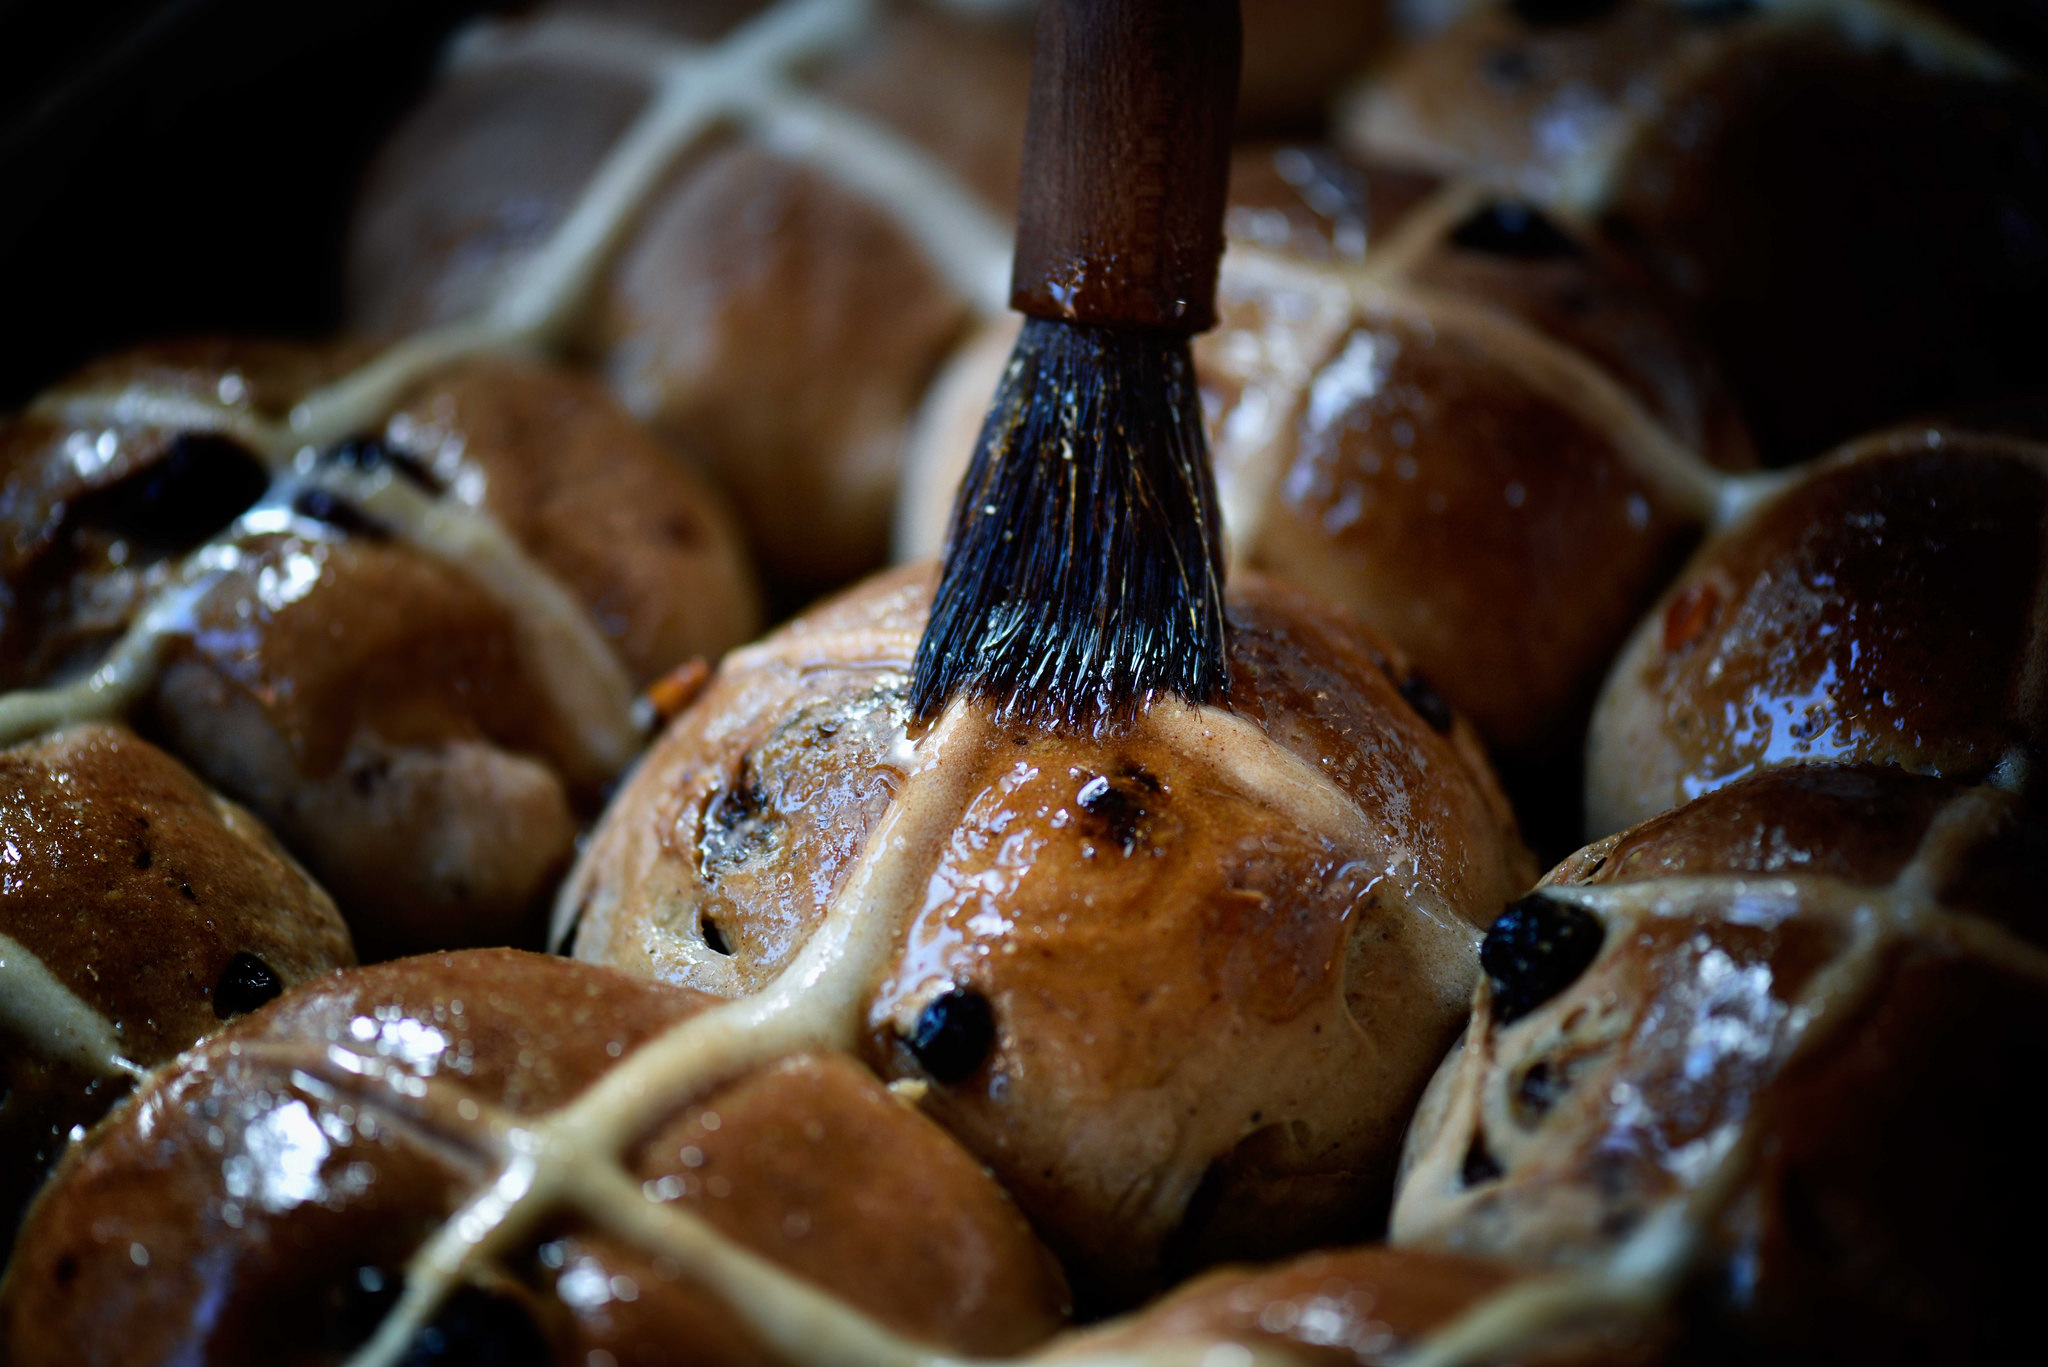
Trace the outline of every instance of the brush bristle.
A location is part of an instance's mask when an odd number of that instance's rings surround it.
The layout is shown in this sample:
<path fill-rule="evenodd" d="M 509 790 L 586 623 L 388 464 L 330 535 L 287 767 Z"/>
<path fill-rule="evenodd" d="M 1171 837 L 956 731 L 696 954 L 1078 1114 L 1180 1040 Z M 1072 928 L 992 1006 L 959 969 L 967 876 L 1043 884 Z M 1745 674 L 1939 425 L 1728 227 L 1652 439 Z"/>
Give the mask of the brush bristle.
<path fill-rule="evenodd" d="M 1168 691 L 1194 702 L 1213 701 L 1228 681 L 1222 537 L 1194 373 L 1186 338 L 1027 318 L 996 395 L 956 503 L 941 580 L 915 663 L 911 702 L 917 715 L 930 719 L 961 690 L 992 701 L 999 715 L 1061 726 L 1130 716 L 1151 696 Z"/>

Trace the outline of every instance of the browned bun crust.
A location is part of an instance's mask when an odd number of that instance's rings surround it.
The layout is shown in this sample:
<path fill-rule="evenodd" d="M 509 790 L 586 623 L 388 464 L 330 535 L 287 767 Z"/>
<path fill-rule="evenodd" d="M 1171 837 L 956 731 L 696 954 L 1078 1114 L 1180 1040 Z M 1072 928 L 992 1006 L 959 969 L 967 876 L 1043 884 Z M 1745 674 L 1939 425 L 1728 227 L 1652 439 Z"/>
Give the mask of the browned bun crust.
<path fill-rule="evenodd" d="M 1277 131 L 1319 130 L 1327 115 L 1329 102 L 1341 84 L 1352 76 L 1373 44 L 1385 34 L 1387 15 L 1384 0 L 1242 0 L 1243 48 L 1236 122 L 1237 136 Z"/>
<path fill-rule="evenodd" d="M 2040 1078 L 2048 1064 L 2040 1027 L 2045 987 L 2038 965 L 2026 972 L 1938 942 L 1902 949 L 1865 1010 L 1843 1026 L 1833 1045 L 1796 1056 L 1758 1099 L 1757 1129 L 1768 1135 L 1743 1197 L 1725 1207 L 1715 1235 L 1753 1278 L 1750 1300 L 1735 1307 L 1745 1329 L 1781 1362 L 1811 1361 L 1812 1344 L 1825 1343 L 1833 1360 L 1902 1364 L 2022 1361 L 2038 1345 L 2038 1326 L 2029 1307 L 2039 1268 L 2033 1251 L 2048 1205 L 2029 1122 L 2035 1104 L 2023 1079 Z"/>
<path fill-rule="evenodd" d="M 355 960 L 347 930 L 330 900 L 249 814 L 211 792 L 172 758 L 121 728 L 88 724 L 0 752 L 0 933 L 34 957 L 64 988 L 108 1022 L 127 1061 L 146 1067 L 163 1062 L 218 1029 L 224 1016 L 246 1008 L 235 991 L 216 1001 L 216 989 L 237 955 L 252 955 L 283 985 L 298 983 Z M 0 1248 L 11 1234 L 16 1213 L 62 1148 L 72 1127 L 95 1120 L 129 1086 L 127 1077 L 98 1075 L 55 1053 L 40 1033 L 0 1026 Z M 11 977 L 0 991 L 27 996 Z M 12 975 L 25 966 L 3 962 Z"/>
<path fill-rule="evenodd" d="M 474 500 L 582 601 L 639 686 L 696 656 L 712 658 L 757 634 L 762 621 L 760 595 L 745 546 L 725 500 L 666 445 L 629 417 L 595 380 L 575 372 L 531 362 L 481 359 L 439 373 L 417 389 L 385 425 L 386 440 L 397 449 L 418 452 L 433 474 L 466 501 Z"/>
<path fill-rule="evenodd" d="M 1473 190 L 1460 212 L 1439 223 L 1398 276 L 1416 287 L 1491 306 L 1550 340 L 1584 354 L 1713 468 L 1740 470 L 1753 464 L 1747 435 L 1714 365 L 1681 321 L 1669 312 L 1637 264 L 1572 217 L 1536 214 L 1518 232 L 1487 222 L 1487 211 L 1529 205 L 1511 192 L 1485 193 Z M 1337 146 L 1258 141 L 1239 146 L 1233 158 L 1227 222 L 1233 244 L 1339 270 L 1373 265 L 1373 253 L 1452 182 L 1440 174 L 1354 157 Z M 1223 386 L 1235 381 L 1238 370 L 1223 354 L 1246 343 L 1224 337 L 1202 345 Z M 1245 329 L 1259 321 L 1260 290 L 1243 288 L 1244 318 L 1221 325 Z"/>
<path fill-rule="evenodd" d="M 1518 1273 L 1502 1265 L 1440 1253 L 1369 1246 L 1313 1253 L 1265 1268 L 1217 1268 L 1184 1284 L 1127 1318 L 1065 1336 L 1044 1356 L 1053 1361 L 1121 1352 L 1136 1353 L 1166 1345 L 1230 1343 L 1277 1352 L 1305 1367 L 1390 1363 L 1419 1339 L 1517 1279 Z"/>
<path fill-rule="evenodd" d="M 2040 244 L 2048 235 L 2048 196 L 2037 150 L 2048 131 L 2048 97 L 2004 59 L 1909 6 L 1734 6 L 1634 0 L 1531 20 L 1531 8 L 1487 3 L 1388 65 L 1341 121 L 1348 146 L 1399 163 L 1479 176 L 1601 220 L 1692 313 L 1725 368 L 1769 460 L 1803 460 L 1842 440 L 1923 409 L 2036 381 L 2045 355 L 2035 319 L 2048 292 Z"/>
<path fill-rule="evenodd" d="M 215 1364 L 336 1362 L 374 1328 L 413 1249 L 489 1176 L 491 1115 L 524 1124 L 570 1102 L 622 1058 L 706 1005 L 701 994 L 556 958 L 493 950 L 406 960 L 325 980 L 250 1018 L 158 1078 L 73 1154 L 34 1212 L 0 1299 L 0 1338 L 12 1363 L 157 1363 L 189 1356 Z M 1062 1286 L 1016 1211 L 972 1160 L 844 1059 L 792 1058 L 722 1087 L 631 1138 L 623 1164 L 630 1176 L 725 1236 L 909 1336 L 968 1356 L 1017 1352 L 1057 1327 Z M 760 1363 L 779 1359 L 678 1264 L 624 1242 L 566 1211 L 479 1272 L 436 1323 L 458 1361 L 495 1340 L 508 1360 L 578 1363 L 604 1352 L 623 1362 Z"/>
<path fill-rule="evenodd" d="M 580 344 L 598 358 L 632 408 L 698 451 L 730 493 L 774 577 L 813 588 L 840 582 L 881 561 L 904 421 L 972 312 L 889 210 L 742 135 L 717 134 L 690 150 L 648 201 L 607 268 Z M 534 61 L 444 80 L 388 145 L 369 177 L 352 242 L 349 291 L 356 323 L 377 330 L 402 330 L 478 309 L 566 214 L 579 188 L 645 98 L 639 79 Z M 1006 222 L 1013 210 L 1020 168 L 1029 45 L 1021 31 L 894 5 L 862 36 L 821 63 L 807 83 L 820 97 L 872 120 L 923 151 Z M 642 16 L 652 35 L 673 30 L 673 21 Z"/>
<path fill-rule="evenodd" d="M 1937 819 L 1967 792 L 1981 810 L 1967 858 L 1947 867 L 1929 890 L 1944 907 L 1990 917 L 2030 941 L 2048 948 L 2048 911 L 2039 894 L 2048 869 L 2048 818 L 2015 795 L 1880 766 L 1800 765 L 1756 773 L 1585 847 L 1548 872 L 1539 885 L 1594 885 L 1701 874 L 1739 873 L 1817 875 L 1875 887 L 1891 884 L 1917 856 Z"/>
<path fill-rule="evenodd" d="M 519 648 L 512 613 L 461 569 L 407 545 L 362 511 L 343 505 L 304 515 L 284 530 L 248 534 L 173 638 L 141 719 L 213 782 L 259 809 L 344 903 L 365 954 L 382 956 L 436 945 L 535 940 L 543 900 L 569 859 L 579 805 L 587 810 L 613 775 L 593 759 Z M 362 359 L 360 349 L 199 340 L 141 349 L 100 361 L 0 428 L 7 600 L 0 602 L 0 682 L 19 688 L 94 658 L 176 574 L 181 555 L 224 529 L 269 480 L 231 424 L 280 418 L 307 389 Z M 403 479 L 484 512 L 581 603 L 635 684 L 741 641 L 759 624 L 759 594 L 723 502 L 591 381 L 531 362 L 487 359 L 458 366 L 418 385 L 381 433 Z M 186 407 L 229 430 L 200 434 L 164 420 L 67 417 L 63 405 L 119 395 Z M 244 488 L 240 498 L 200 493 L 208 481 Z"/>
<path fill-rule="evenodd" d="M 118 632 L 126 617 L 164 574 L 164 547 L 127 544 L 139 540 L 172 543 L 172 549 L 201 542 L 218 527 L 170 527 L 150 518 L 143 527 L 96 527 L 108 495 L 174 459 L 180 431 L 143 423 L 83 424 L 33 409 L 0 417 L 0 687 L 16 688 L 37 683 Z M 131 387 L 229 415 L 279 421 L 307 389 L 337 377 L 369 354 L 358 344 L 311 347 L 295 343 L 205 337 L 175 340 L 100 357 L 44 396 L 110 395 Z M 225 523 L 238 509 L 208 498 L 199 509 Z M 219 481 L 217 469 L 201 476 Z"/>
<path fill-rule="evenodd" d="M 1446 1330 L 1525 1279 L 1518 1268 L 1431 1250 L 1366 1246 L 1313 1253 L 1274 1266 L 1220 1268 L 1190 1281 L 1122 1320 L 1061 1337 L 1044 1356 L 1048 1361 L 1097 1360 L 1119 1353 L 1137 1355 L 1174 1346 L 1197 1352 L 1230 1343 L 1306 1367 L 1396 1367 L 1437 1331 Z M 1464 1360 L 1491 1366 L 1511 1362 L 1520 1367 L 1639 1367 L 1675 1361 L 1664 1353 L 1669 1332 L 1662 1326 L 1580 1324 L 1514 1336 L 1498 1353 Z"/>
<path fill-rule="evenodd" d="M 570 788 L 552 758 L 570 754 L 562 722 L 522 668 L 507 614 L 455 569 L 398 546 L 357 539 L 321 543 L 280 535 L 258 539 L 244 563 L 200 606 L 196 633 L 175 643 L 148 710 L 150 728 L 212 780 L 265 814 L 342 902 L 367 956 L 384 957 L 423 945 L 533 941 L 538 906 L 568 861 L 576 827 Z M 303 567 L 317 574 L 297 598 L 269 607 L 251 633 L 246 608 L 263 602 L 262 585 Z"/>
<path fill-rule="evenodd" d="M 1581 22 L 1531 24 L 1506 3 L 1479 0 L 1440 32 L 1397 50 L 1340 109 L 1333 135 L 1364 156 L 1438 174 L 1473 174 L 1546 204 L 1571 203 L 1596 191 L 1614 145 L 1626 142 L 1632 115 L 1630 80 L 1640 83 L 1637 93 L 1660 97 L 1684 58 L 1712 52 L 1723 29 L 1693 22 L 1678 4 L 1632 2 L 1581 7 L 1595 12 Z M 1658 86 L 1640 90 L 1645 75 Z"/>
<path fill-rule="evenodd" d="M 1822 1344 L 1830 1361 L 1881 1363 L 2000 1361 L 2030 1344 L 2028 1254 L 2048 1201 L 2028 1137 L 2033 1101 L 2013 1086 L 2048 1063 L 2036 1019 L 2048 994 L 2039 890 L 2048 875 L 2048 824 L 2008 795 L 1885 770 L 1786 770 L 1756 776 L 1584 851 L 1545 880 L 1581 924 L 1597 923 L 1598 953 L 1577 977 L 1519 1017 L 1503 1018 L 1491 985 L 1482 986 L 1464 1045 L 1437 1075 L 1411 1129 L 1393 1220 L 1394 1241 L 1553 1268 L 1596 1267 L 1632 1238 L 1699 1237 L 1683 1307 L 1693 1339 L 1747 1361 L 1804 1361 Z"/>
<path fill-rule="evenodd" d="M 1243 383 L 1232 366 L 1305 290 L 1232 289 L 1226 274 L 1222 326 L 1199 342 L 1197 355 L 1225 399 L 1215 423 L 1224 431 L 1247 400 L 1281 407 L 1291 431 L 1224 477 L 1270 486 L 1258 522 L 1239 531 L 1241 561 L 1292 578 L 1349 606 L 1411 653 L 1418 665 L 1497 747 L 1522 756 L 1553 753 L 1566 739 L 1600 672 L 1679 548 L 1695 515 L 1672 504 L 1600 416 L 1531 382 L 1514 348 L 1429 306 L 1349 307 L 1347 325 L 1310 354 L 1307 384 Z M 1710 369 L 1655 307 L 1633 269 L 1595 241 L 1553 224 L 1567 245 L 1553 258 L 1529 260 L 1466 247 L 1440 235 L 1406 273 L 1406 286 L 1512 322 L 1609 377 L 1685 447 L 1739 467 L 1748 452 Z M 1399 233 L 1401 216 L 1374 217 L 1362 198 L 1356 215 L 1370 233 Z M 1331 185 L 1379 179 L 1331 157 Z"/>
<path fill-rule="evenodd" d="M 997 723 L 988 750 L 961 759 L 966 805 L 911 910 L 900 959 L 868 999 L 863 1053 L 883 1076 L 925 1082 L 924 1106 L 996 1171 L 1086 1287 L 1123 1298 L 1169 1269 L 1331 1237 L 1367 1218 L 1419 1079 L 1451 1039 L 1478 931 L 1529 876 L 1511 821 L 1470 728 L 1442 711 L 1443 735 L 1401 695 L 1405 662 L 1347 615 L 1275 582 L 1244 574 L 1230 590 L 1235 653 L 1229 717 L 1163 701 L 1128 731 L 1052 735 Z M 929 599 L 929 566 L 873 580 L 734 657 L 645 759 L 602 822 L 561 900 L 580 955 L 736 996 L 760 989 L 803 946 L 891 806 L 905 770 L 905 675 Z M 906 1043 L 948 994 L 978 997 L 991 1025 L 974 1052 L 940 1067 Z"/>
<path fill-rule="evenodd" d="M 1588 829 L 1603 835 L 1757 770 L 1803 763 L 1887 764 L 1968 782 L 1994 776 L 2003 785 L 2030 790 L 2048 738 L 2048 690 L 2042 689 L 2044 640 L 2037 626 L 2044 561 L 2042 527 L 2048 508 L 2048 446 L 1933 424 L 1883 433 L 1846 448 L 1701 549 L 1618 658 L 1597 708 L 1588 747 Z"/>

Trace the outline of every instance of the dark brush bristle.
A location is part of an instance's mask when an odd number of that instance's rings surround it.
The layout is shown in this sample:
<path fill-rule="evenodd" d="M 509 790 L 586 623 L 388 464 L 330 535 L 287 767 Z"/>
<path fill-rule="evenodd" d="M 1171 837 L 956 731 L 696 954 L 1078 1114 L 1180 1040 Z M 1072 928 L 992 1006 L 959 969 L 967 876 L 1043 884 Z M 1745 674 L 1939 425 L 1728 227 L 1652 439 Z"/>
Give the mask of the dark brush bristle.
<path fill-rule="evenodd" d="M 911 705 L 928 720 L 962 689 L 994 702 L 1000 716 L 1071 726 L 1132 715 L 1149 696 L 1168 691 L 1199 703 L 1220 697 L 1227 680 L 1221 531 L 1192 362 L 1184 336 L 1088 327 L 1028 317 L 989 412 L 956 504 L 942 576 L 915 662 Z"/>

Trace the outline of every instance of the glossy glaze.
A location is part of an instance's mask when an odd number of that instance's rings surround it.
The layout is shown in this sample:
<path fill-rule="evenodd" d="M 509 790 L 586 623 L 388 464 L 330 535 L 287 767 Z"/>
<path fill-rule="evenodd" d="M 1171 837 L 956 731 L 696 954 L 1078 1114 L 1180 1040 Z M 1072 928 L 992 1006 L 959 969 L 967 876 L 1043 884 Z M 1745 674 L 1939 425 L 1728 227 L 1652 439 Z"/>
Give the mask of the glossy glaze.
<path fill-rule="evenodd" d="M 2024 1156 L 2031 1101 L 2012 1085 L 2042 1066 L 2039 1033 L 2027 1025 L 2048 990 L 2038 891 L 2048 865 L 2042 822 L 2007 795 L 1888 771 L 1831 769 L 1761 775 L 1584 851 L 1547 878 L 1548 895 L 1595 917 L 1604 937 L 1598 956 L 1572 984 L 1526 1016 L 1503 1024 L 1484 986 L 1462 1049 L 1438 1074 L 1411 1129 L 1392 1226 L 1395 1241 L 1604 1276 L 1633 1240 L 1662 1226 L 1666 1272 L 1694 1341 L 1758 1361 L 1803 1361 L 1817 1342 L 1842 1361 L 1979 1362 L 2026 1350 L 2027 1248 L 2048 1205 L 2048 1190 Z"/>
<path fill-rule="evenodd" d="M 1641 625 L 1613 669 L 1595 714 L 1588 750 L 1588 827 L 1595 835 L 1611 832 L 1754 772 L 1805 762 L 1879 763 L 1972 782 L 1996 775 L 2001 786 L 2030 791 L 2048 724 L 2039 614 L 2048 449 L 2022 440 L 1929 424 L 1856 442 L 1704 548 Z"/>
<path fill-rule="evenodd" d="M 179 1064 L 74 1158 L 39 1209 L 0 1300 L 11 1361 L 164 1361 L 190 1352 L 213 1362 L 339 1361 L 373 1328 L 406 1259 L 416 1241 L 468 1194 L 517 1125 L 537 1126 L 646 1044 L 705 1007 L 700 994 L 591 967 L 510 951 L 481 951 L 367 969 L 294 994 Z M 1061 1286 L 1021 1220 L 978 1166 L 846 1061 L 799 1057 L 732 1081 L 615 1139 L 593 1141 L 586 1165 L 623 1164 L 633 1201 L 655 1201 L 911 1336 L 979 1356 L 1016 1351 L 1056 1325 Z M 693 1279 L 694 1262 L 596 1223 L 569 1210 L 476 1271 L 476 1291 L 459 1304 L 530 1349 L 522 1360 L 763 1362 L 764 1343 Z M 460 1328 L 453 1309 L 435 1322 L 444 1336 Z"/>
<path fill-rule="evenodd" d="M 1975 809 L 1966 855 L 1926 871 L 1926 889 L 1945 907 L 1991 918 L 2031 943 L 2048 945 L 2048 916 L 2040 896 L 2040 881 L 2048 866 L 2048 818 L 2018 796 L 1882 766 L 1806 764 L 1756 773 L 1587 846 L 1544 875 L 1543 884 L 1593 885 L 1700 874 L 1816 875 L 1869 886 L 1885 886 L 1925 863 L 1925 842 L 1965 801 Z"/>
<path fill-rule="evenodd" d="M 1269 1268 L 1224 1268 L 1193 1279 L 1132 1316 L 1063 1338 L 1045 1355 L 1049 1360 L 1158 1349 L 1165 1345 L 1234 1344 L 1277 1351 L 1304 1367 L 1392 1363 L 1421 1337 L 1512 1282 L 1516 1274 L 1503 1266 L 1448 1255 L 1367 1248 L 1313 1253 Z"/>
<path fill-rule="evenodd" d="M 121 728 L 87 725 L 0 754 L 0 934 L 9 942 L 0 957 L 0 1136 L 0 1223 L 10 1238 L 20 1207 L 64 1147 L 73 1126 L 89 1124 L 130 1087 L 139 1068 L 155 1066 L 219 1029 L 224 1015 L 214 999 L 217 986 L 237 954 L 254 955 L 279 982 L 293 985 L 355 960 L 348 933 L 330 900 L 249 814 L 216 796 L 170 757 Z M 30 976 L 49 980 L 40 994 Z"/>
<path fill-rule="evenodd" d="M 1502 1304 L 1505 1295 L 1529 1284 L 1518 1270 L 1496 1263 L 1428 1250 L 1368 1246 L 1315 1253 L 1268 1267 L 1221 1269 L 1192 1280 L 1127 1318 L 1055 1339 L 1046 1360 L 1145 1360 L 1145 1355 L 1214 1354 L 1219 1361 L 1270 1361 L 1304 1367 L 1385 1367 L 1424 1359 L 1451 1332 Z M 1457 1360 L 1488 1364 L 1512 1362 L 1530 1367 L 1629 1367 L 1666 1362 L 1667 1329 L 1581 1323 L 1561 1330 L 1542 1328 L 1503 1334 L 1492 1348 Z"/>
<path fill-rule="evenodd" d="M 1527 1017 L 1496 1027 L 1482 1001 L 1456 1061 L 1441 1072 L 1413 1130 L 1392 1235 L 1398 1241 L 1542 1265 L 1591 1266 L 1659 1207 L 1689 1194 L 1738 1140 L 1755 1091 L 1771 1076 L 1795 1029 L 1794 1006 L 1819 969 L 1846 951 L 1853 935 L 1846 915 L 1805 915 L 1797 895 L 1767 884 L 1732 899 L 1671 894 L 1649 911 L 1596 909 L 1605 934 L 1601 955 L 1567 991 Z"/>
<path fill-rule="evenodd" d="M 1237 657 L 1231 713 L 1160 703 L 1129 734 L 1054 737 L 1006 732 L 946 763 L 961 796 L 908 881 L 907 920 L 880 980 L 861 987 L 865 1025 L 856 1046 L 885 1076 L 925 1082 L 924 1106 L 996 1169 L 1058 1248 L 1110 1295 L 1145 1284 L 1163 1263 L 1295 1242 L 1355 1218 L 1384 1171 L 1415 1076 L 1447 1042 L 1443 1012 L 1469 979 L 1473 939 L 1527 869 L 1467 727 L 1442 737 L 1398 693 L 1403 666 L 1390 650 L 1360 642 L 1355 624 L 1304 596 L 1252 577 L 1236 590 Z M 852 592 L 733 658 L 651 754 L 605 819 L 559 905 L 580 954 L 731 995 L 757 991 L 790 966 L 893 804 L 912 754 L 902 729 L 904 676 L 929 589 L 918 569 Z M 907 1043 L 933 1000 L 968 988 L 995 1007 L 991 1056 L 952 1085 L 933 1083 Z"/>
<path fill-rule="evenodd" d="M 53 684 L 90 666 L 118 635 L 161 628 L 126 687 L 144 721 L 212 780 L 259 809 L 343 899 L 373 953 L 435 943 L 520 938 L 519 921 L 567 859 L 575 803 L 587 803 L 613 772 L 632 682 L 743 637 L 757 621 L 755 588 L 721 504 L 591 384 L 526 362 L 474 361 L 416 387 L 382 436 L 401 455 L 264 474 L 285 411 L 313 385 L 359 363 L 361 349 L 208 342 L 146 349 L 96 363 L 0 430 L 6 461 L 0 500 L 11 548 L 0 640 L 8 684 Z M 239 468 L 254 472 L 250 513 L 194 494 Z M 616 704 L 593 718 L 576 665 L 580 641 Z M 523 593 L 537 578 L 577 638 Z M 214 462 L 178 476 L 195 448 Z M 137 493 L 177 477 L 162 496 Z"/>

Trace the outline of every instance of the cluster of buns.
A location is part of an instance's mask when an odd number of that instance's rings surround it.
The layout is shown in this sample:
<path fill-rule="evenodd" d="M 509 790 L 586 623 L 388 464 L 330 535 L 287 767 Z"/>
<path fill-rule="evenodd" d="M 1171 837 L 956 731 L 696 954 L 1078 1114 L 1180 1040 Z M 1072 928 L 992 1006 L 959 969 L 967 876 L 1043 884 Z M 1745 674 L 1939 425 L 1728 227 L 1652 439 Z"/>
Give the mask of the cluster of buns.
<path fill-rule="evenodd" d="M 2022 1087 L 2044 1071 L 2048 868 L 2048 425 L 2037 305 L 2048 301 L 2048 99 L 2012 59 L 1907 4 L 1699 0 L 1245 4 L 1247 67 L 1216 329 L 1195 345 L 1230 547 L 1231 686 L 1214 707 L 1156 698 L 1130 723 L 1045 730 L 963 698 L 921 723 L 905 701 L 949 500 L 1015 329 L 1001 317 L 1029 56 L 1028 5 L 961 0 L 564 3 L 472 29 L 370 173 L 349 245 L 350 340 L 177 340 L 95 361 L 0 427 L 0 1213 L 14 1241 L 0 1285 L 0 1358 L 16 1363 L 874 1363 L 2004 1363 L 2029 1351 L 2034 1239 L 2048 1218 Z M 754 642 L 765 610 L 838 589 Z"/>

